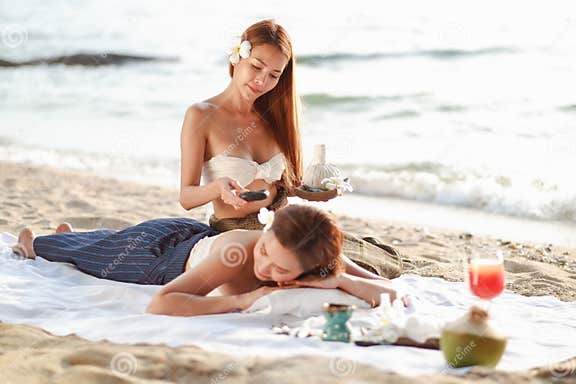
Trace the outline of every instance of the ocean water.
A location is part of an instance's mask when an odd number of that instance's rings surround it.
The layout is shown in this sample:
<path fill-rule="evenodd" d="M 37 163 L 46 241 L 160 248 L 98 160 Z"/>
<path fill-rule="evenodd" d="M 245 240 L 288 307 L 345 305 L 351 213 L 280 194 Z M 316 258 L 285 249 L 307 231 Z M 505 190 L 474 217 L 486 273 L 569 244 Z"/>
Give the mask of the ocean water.
<path fill-rule="evenodd" d="M 226 51 L 245 27 L 262 18 L 273 18 L 287 28 L 293 40 L 297 62 L 298 89 L 303 101 L 303 138 L 305 161 L 310 160 L 313 144 L 326 143 L 328 160 L 342 168 L 355 187 L 353 198 L 334 205 L 358 215 L 357 201 L 380 202 L 383 209 L 373 209 L 370 215 L 419 222 L 418 210 L 386 210 L 391 200 L 449 210 L 454 207 L 483 215 L 489 228 L 491 217 L 539 223 L 562 233 L 563 242 L 576 242 L 576 96 L 573 85 L 576 78 L 576 5 L 572 2 L 486 1 L 473 3 L 454 1 L 424 2 L 357 2 L 335 6 L 333 2 L 275 1 L 251 2 L 241 6 L 220 0 L 198 3 L 180 0 L 167 3 L 148 1 L 0 1 L 0 60 L 20 61 L 78 53 L 151 55 L 176 60 L 103 66 L 42 65 L 0 69 L 0 159 L 84 170 L 118 178 L 174 187 L 179 187 L 179 134 L 186 106 L 221 92 L 228 82 Z M 460 227 L 467 219 L 459 218 L 453 226 Z"/>

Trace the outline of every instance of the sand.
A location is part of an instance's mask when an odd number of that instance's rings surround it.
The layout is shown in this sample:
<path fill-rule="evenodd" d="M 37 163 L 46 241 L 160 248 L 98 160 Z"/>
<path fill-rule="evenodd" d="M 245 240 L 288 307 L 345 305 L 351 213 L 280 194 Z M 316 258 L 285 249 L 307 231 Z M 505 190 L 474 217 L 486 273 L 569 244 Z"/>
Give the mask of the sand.
<path fill-rule="evenodd" d="M 22 325 L 0 324 L 0 377 L 7 382 L 41 383 L 45 382 L 120 383 L 143 382 L 244 382 L 248 383 L 299 382 L 304 374 L 309 382 L 331 382 L 339 380 L 354 382 L 433 383 L 496 382 L 508 383 L 567 382 L 576 379 L 576 358 L 559 367 L 543 367 L 525 372 L 505 372 L 484 368 L 474 368 L 465 376 L 436 375 L 407 378 L 350 362 L 352 369 L 343 376 L 335 375 L 331 366 L 334 362 L 322 357 L 294 357 L 289 359 L 247 358 L 240 359 L 221 354 L 212 353 L 193 347 L 170 348 L 162 345 L 127 345 L 88 341 L 75 336 L 54 336 L 38 328 Z M 155 186 L 148 186 L 102 178 L 88 174 L 42 167 L 0 162 L 0 231 L 16 233 L 26 225 L 39 234 L 52 233 L 59 223 L 66 221 L 79 230 L 105 228 L 120 229 L 152 218 L 169 217 L 190 217 L 205 221 L 207 209 L 201 208 L 186 212 L 178 203 L 178 191 Z M 367 221 L 353 217 L 339 216 L 339 222 L 345 230 L 364 236 L 374 236 L 397 247 L 403 253 L 406 271 L 425 276 L 439 277 L 452 281 L 463 280 L 461 257 L 466 253 L 492 252 L 498 249 L 504 252 L 507 288 L 524 296 L 553 295 L 564 301 L 576 301 L 576 250 L 549 244 L 511 242 L 504 238 L 490 238 L 463 232 L 392 222 Z M 117 356 L 135 356 L 138 362 L 136 369 L 121 359 Z M 127 373 L 122 371 L 126 366 L 132 369 Z M 124 363 L 114 367 L 113 361 Z"/>

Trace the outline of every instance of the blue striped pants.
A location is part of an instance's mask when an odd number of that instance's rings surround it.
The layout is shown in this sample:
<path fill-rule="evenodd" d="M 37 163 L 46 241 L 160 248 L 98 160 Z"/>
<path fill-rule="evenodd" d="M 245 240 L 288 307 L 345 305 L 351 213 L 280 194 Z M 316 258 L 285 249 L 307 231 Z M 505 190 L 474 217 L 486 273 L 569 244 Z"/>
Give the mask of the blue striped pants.
<path fill-rule="evenodd" d="M 33 244 L 34 250 L 37 255 L 49 261 L 71 263 L 83 272 L 101 278 L 124 282 L 151 285 L 164 285 L 184 272 L 187 259 L 192 248 L 202 238 L 219 234 L 206 224 L 187 218 L 170 218 L 149 220 L 120 231 L 102 230 L 87 232 L 72 232 L 36 237 Z"/>

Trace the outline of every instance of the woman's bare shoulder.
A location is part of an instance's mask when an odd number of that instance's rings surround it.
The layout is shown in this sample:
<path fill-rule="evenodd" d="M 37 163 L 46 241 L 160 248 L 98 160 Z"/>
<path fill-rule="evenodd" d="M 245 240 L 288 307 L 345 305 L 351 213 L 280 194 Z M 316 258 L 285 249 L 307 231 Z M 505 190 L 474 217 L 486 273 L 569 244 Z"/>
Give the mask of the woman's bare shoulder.
<path fill-rule="evenodd" d="M 183 132 L 189 134 L 197 134 L 201 133 L 205 134 L 210 128 L 210 123 L 213 119 L 216 109 L 208 102 L 203 101 L 192 104 L 186 110 L 183 128 L 184 128 Z"/>
<path fill-rule="evenodd" d="M 253 245 L 257 240 L 259 231 L 237 230 L 232 230 L 218 235 L 211 246 L 208 256 L 197 265 L 172 281 L 163 287 L 159 293 L 164 294 L 172 292 L 179 292 L 203 296 L 206 295 L 214 289 L 226 284 L 242 276 L 247 266 L 251 265 Z"/>
<path fill-rule="evenodd" d="M 255 244 L 261 234 L 261 231 L 255 230 L 235 229 L 226 232 L 218 236 L 220 237 L 213 242 L 216 247 L 221 246 L 226 246 L 241 245 L 247 248 L 251 245 Z"/>
<path fill-rule="evenodd" d="M 192 104 L 186 109 L 186 114 L 195 117 L 201 117 L 210 114 L 216 113 L 216 105 L 208 101 L 201 101 Z"/>
<path fill-rule="evenodd" d="M 210 99 L 202 101 L 200 101 L 192 104 L 189 108 L 190 109 L 194 109 L 200 111 L 215 111 L 218 107 L 216 103 Z"/>
<path fill-rule="evenodd" d="M 206 126 L 206 123 L 212 121 L 223 113 L 217 102 L 216 98 L 211 98 L 203 101 L 196 102 L 189 106 L 186 111 L 186 119 L 192 122 L 197 124 L 202 122 L 201 126 Z"/>

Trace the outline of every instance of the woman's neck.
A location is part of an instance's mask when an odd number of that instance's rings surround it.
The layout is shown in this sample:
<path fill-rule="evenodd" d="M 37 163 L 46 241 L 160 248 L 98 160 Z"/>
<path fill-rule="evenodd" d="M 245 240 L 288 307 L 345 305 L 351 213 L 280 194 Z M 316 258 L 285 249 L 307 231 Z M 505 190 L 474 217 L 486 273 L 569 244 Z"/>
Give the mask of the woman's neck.
<path fill-rule="evenodd" d="M 240 117 L 246 117 L 254 114 L 255 113 L 253 100 L 249 100 L 245 99 L 240 91 L 235 87 L 233 83 L 230 83 L 226 89 L 221 93 L 222 99 L 221 106 L 222 106 L 231 113 Z"/>

